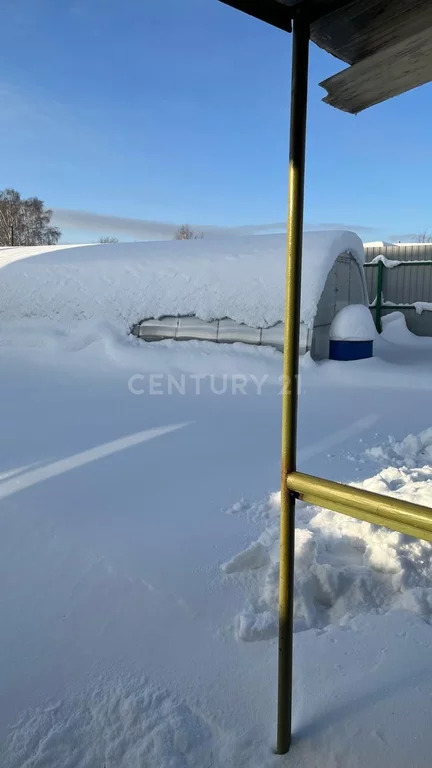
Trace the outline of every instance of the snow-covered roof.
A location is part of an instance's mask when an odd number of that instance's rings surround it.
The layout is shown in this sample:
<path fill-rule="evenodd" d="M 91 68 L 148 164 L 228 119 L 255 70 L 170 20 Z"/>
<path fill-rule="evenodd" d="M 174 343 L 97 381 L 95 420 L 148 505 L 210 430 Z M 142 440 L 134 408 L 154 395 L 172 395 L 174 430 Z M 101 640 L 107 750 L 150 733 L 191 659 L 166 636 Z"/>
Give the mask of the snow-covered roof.
<path fill-rule="evenodd" d="M 58 248 L 15 248 L 2 250 L 0 264 L 0 320 L 12 320 L 33 317 L 54 320 L 68 328 L 79 320 L 104 320 L 125 328 L 145 318 L 156 318 L 166 315 L 194 315 L 203 320 L 228 318 L 257 327 L 269 327 L 283 319 L 286 236 L 278 234 L 184 241 L 103 244 Z M 355 233 L 341 231 L 305 232 L 304 241 L 301 321 L 310 327 L 328 274 L 338 256 L 344 252 L 351 252 L 360 264 L 365 260 L 362 242 Z"/>
<path fill-rule="evenodd" d="M 371 247 L 383 247 L 395 245 L 395 243 L 387 241 L 377 240 L 378 241 L 373 241 L 364 243 L 364 248 Z"/>
<path fill-rule="evenodd" d="M 85 247 L 81 244 L 58 244 L 60 245 L 46 246 L 11 247 L 5 246 L 0 247 L 0 268 L 17 261 L 35 256 L 38 256 L 43 253 L 53 253 L 57 251 L 62 250 L 80 247 Z"/>
<path fill-rule="evenodd" d="M 425 242 L 403 242 L 399 241 L 396 245 L 403 247 L 407 246 L 420 247 L 430 247 L 432 246 L 432 242 L 431 241 Z"/>

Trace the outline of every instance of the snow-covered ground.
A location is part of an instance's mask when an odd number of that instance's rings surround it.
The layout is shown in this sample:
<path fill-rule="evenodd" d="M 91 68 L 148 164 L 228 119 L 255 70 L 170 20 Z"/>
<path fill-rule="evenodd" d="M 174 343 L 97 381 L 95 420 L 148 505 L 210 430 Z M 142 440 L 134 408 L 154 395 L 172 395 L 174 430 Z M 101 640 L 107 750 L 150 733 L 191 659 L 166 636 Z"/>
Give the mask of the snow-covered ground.
<path fill-rule="evenodd" d="M 431 750 L 432 549 L 428 544 L 299 503 L 297 532 L 294 739 L 289 756 L 274 756 L 276 688 L 276 618 L 281 355 L 270 348 L 174 341 L 148 344 L 126 336 L 121 327 L 86 319 L 64 328 L 51 318 L 3 315 L 0 327 L 0 594 L 1 610 L 0 763 L 3 768 L 226 768 L 289 766 L 315 768 L 429 767 Z M 348 363 L 302 360 L 299 429 L 299 469 L 427 504 L 432 504 L 432 435 L 431 424 L 432 340 L 412 338 L 398 313 L 388 317 L 373 359 Z"/>

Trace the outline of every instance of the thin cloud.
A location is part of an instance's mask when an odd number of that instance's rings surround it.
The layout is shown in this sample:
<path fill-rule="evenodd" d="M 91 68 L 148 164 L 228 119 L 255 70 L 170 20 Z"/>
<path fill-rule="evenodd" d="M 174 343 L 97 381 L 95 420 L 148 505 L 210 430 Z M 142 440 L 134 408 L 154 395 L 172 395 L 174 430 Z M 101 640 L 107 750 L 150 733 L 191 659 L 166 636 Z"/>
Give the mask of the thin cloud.
<path fill-rule="evenodd" d="M 172 239 L 182 222 L 167 222 L 109 215 L 77 210 L 53 208 L 53 223 L 61 229 L 77 230 L 95 233 L 122 236 L 135 239 L 146 240 Z M 196 231 L 205 235 L 252 234 L 274 230 L 285 230 L 286 222 L 282 222 L 232 227 L 227 227 L 187 222 Z"/>
<path fill-rule="evenodd" d="M 86 211 L 54 208 L 52 222 L 61 229 L 72 229 L 100 234 L 121 235 L 137 239 L 168 239 L 173 237 L 178 225 L 173 223 L 100 214 Z"/>
<path fill-rule="evenodd" d="M 189 222 L 172 222 L 124 217 L 71 209 L 53 208 L 53 223 L 61 229 L 74 230 L 102 235 L 111 235 L 138 240 L 167 240 L 173 238 L 179 226 L 183 223 L 189 223 L 193 230 L 208 236 L 244 235 L 286 231 L 286 221 L 241 225 L 231 227 Z M 376 228 L 365 225 L 355 225 L 338 222 L 306 222 L 305 228 L 315 230 L 327 230 L 331 229 L 346 230 L 352 230 L 359 233 L 368 234 L 376 232 Z"/>

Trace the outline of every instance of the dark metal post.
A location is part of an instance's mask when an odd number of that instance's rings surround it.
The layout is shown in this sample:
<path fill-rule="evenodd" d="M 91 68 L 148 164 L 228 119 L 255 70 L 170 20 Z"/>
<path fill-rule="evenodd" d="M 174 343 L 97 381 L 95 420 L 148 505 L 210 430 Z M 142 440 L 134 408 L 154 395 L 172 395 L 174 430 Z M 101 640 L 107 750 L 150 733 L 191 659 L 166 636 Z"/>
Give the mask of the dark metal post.
<path fill-rule="evenodd" d="M 382 327 L 381 319 L 382 311 L 382 303 L 383 279 L 384 263 L 380 260 L 377 267 L 377 291 L 376 300 L 375 319 L 375 323 L 378 333 L 381 333 Z"/>
<path fill-rule="evenodd" d="M 291 739 L 292 684 L 293 608 L 294 570 L 295 494 L 287 490 L 287 475 L 296 470 L 297 408 L 301 278 L 303 227 L 304 184 L 308 70 L 309 48 L 309 20 L 301 10 L 294 16 L 293 31 L 291 105 L 288 208 L 286 280 L 282 412 L 281 501 L 280 542 L 279 622 L 278 718 L 277 733 L 277 754 L 284 754 L 289 750 Z"/>

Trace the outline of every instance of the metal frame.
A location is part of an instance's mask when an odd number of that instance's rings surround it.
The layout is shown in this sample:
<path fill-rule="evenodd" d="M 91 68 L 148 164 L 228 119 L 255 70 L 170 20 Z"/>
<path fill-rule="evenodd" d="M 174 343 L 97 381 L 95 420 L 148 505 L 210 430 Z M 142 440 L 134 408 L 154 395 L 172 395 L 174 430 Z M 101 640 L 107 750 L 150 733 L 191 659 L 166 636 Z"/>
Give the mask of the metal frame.
<path fill-rule="evenodd" d="M 374 306 L 370 305 L 370 309 L 375 309 L 375 325 L 379 334 L 382 330 L 382 315 L 383 305 L 383 292 L 384 270 L 389 268 L 381 259 L 377 262 L 371 262 L 364 264 L 364 268 L 377 268 L 378 272 L 377 277 L 377 284 L 376 301 Z M 420 266 L 432 266 L 432 260 L 426 260 L 416 261 L 412 261 L 399 261 L 396 265 L 392 265 L 391 269 L 397 269 L 398 267 L 405 266 L 415 267 Z M 414 305 L 406 304 L 392 305 L 394 309 L 415 309 Z"/>
<path fill-rule="evenodd" d="M 284 754 L 289 750 L 291 739 L 293 623 L 295 516 L 295 499 L 299 498 L 310 503 L 430 541 L 432 540 L 432 509 L 305 474 L 296 471 L 298 374 L 303 216 L 307 95 L 308 59 L 310 31 L 307 11 L 302 4 L 293 14 L 293 34 L 288 219 L 284 344 L 282 418 L 280 553 L 279 614 L 279 647 L 277 753 Z"/>
<path fill-rule="evenodd" d="M 284 754 L 289 750 L 291 739 L 293 621 L 294 563 L 295 493 L 287 487 L 287 477 L 296 470 L 298 376 L 303 219 L 308 70 L 310 28 L 308 20 L 304 13 L 296 13 L 293 22 L 291 105 L 289 168 L 287 247 L 285 300 L 282 414 L 281 487 L 279 609 L 278 702 L 277 753 Z"/>
<path fill-rule="evenodd" d="M 343 110 L 356 112 L 430 80 L 432 76 L 432 55 L 430 47 L 430 29 L 432 25 L 432 8 L 430 0 L 419 0 L 418 4 L 405 0 L 323 0 L 221 0 L 223 2 L 282 29 L 289 30 L 291 21 L 293 34 L 288 216 L 282 410 L 279 618 L 279 646 L 277 751 L 281 755 L 289 750 L 291 738 L 293 619 L 295 510 L 296 498 L 423 539 L 432 540 L 432 509 L 296 472 L 298 373 L 305 155 L 309 40 L 312 36 L 316 44 L 352 65 L 322 84 L 330 94 L 324 100 Z M 377 305 L 377 325 L 380 325 L 380 311 Z"/>
<path fill-rule="evenodd" d="M 382 312 L 383 290 L 383 285 L 384 265 L 383 261 L 378 261 L 377 286 L 376 302 L 375 313 L 375 324 L 377 332 L 380 333 L 382 332 Z"/>

